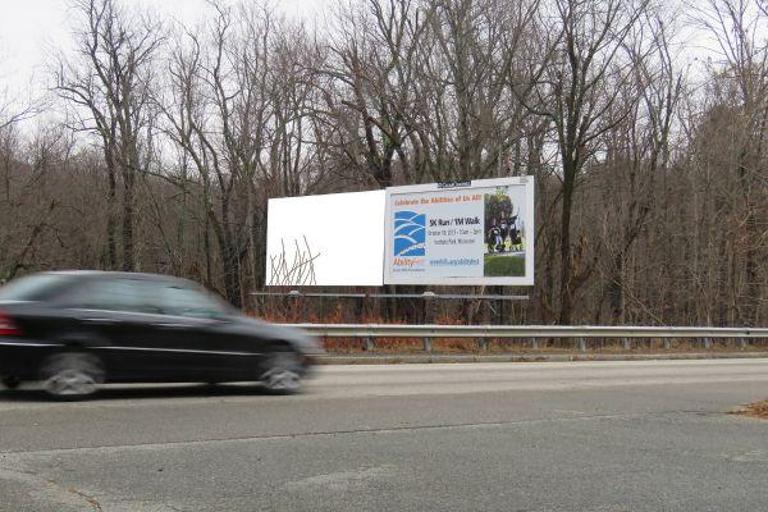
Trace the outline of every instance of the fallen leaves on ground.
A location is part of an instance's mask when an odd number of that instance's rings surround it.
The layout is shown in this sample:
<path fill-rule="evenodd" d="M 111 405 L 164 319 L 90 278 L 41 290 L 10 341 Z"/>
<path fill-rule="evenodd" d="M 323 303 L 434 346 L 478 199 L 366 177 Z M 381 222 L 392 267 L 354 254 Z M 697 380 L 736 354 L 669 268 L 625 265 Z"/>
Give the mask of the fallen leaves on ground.
<path fill-rule="evenodd" d="M 766 400 L 750 404 L 736 411 L 736 414 L 744 415 L 759 418 L 768 419 L 768 400 Z"/>

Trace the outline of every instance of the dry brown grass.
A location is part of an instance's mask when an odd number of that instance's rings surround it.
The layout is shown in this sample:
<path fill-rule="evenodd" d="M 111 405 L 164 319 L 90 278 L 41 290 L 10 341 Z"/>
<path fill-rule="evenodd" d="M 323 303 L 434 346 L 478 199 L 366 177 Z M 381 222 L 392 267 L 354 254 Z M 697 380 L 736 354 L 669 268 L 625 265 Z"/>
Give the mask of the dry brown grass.
<path fill-rule="evenodd" d="M 751 404 L 750 404 L 736 411 L 736 415 L 737 414 L 764 419 L 768 419 L 768 400 L 765 400 Z"/>

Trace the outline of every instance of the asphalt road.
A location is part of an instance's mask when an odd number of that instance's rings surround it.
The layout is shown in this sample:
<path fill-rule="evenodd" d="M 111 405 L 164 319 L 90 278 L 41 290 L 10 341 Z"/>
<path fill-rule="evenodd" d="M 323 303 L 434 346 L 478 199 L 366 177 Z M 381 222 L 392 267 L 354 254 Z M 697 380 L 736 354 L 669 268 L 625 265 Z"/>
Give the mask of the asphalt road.
<path fill-rule="evenodd" d="M 737 405 L 768 397 L 768 359 L 739 360 L 424 365 L 323 367 L 301 396 L 286 397 L 266 396 L 253 386 L 110 387 L 94 400 L 82 403 L 50 403 L 34 390 L 0 391 L 0 510 L 4 512 L 135 511 L 519 511 L 768 511 L 768 422 L 726 414 Z"/>

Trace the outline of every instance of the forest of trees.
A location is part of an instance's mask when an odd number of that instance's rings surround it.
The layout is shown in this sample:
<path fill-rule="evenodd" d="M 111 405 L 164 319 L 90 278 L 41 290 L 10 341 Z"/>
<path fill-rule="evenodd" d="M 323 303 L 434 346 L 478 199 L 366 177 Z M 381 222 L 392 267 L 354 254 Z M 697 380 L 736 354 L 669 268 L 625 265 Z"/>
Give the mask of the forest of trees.
<path fill-rule="evenodd" d="M 768 313 L 768 12 L 761 0 L 703 0 L 689 4 L 655 0 L 360 0 L 339 6 L 319 28 L 311 28 L 256 0 L 211 2 L 197 25 L 189 26 L 133 9 L 127 0 L 76 0 L 75 51 L 51 55 L 48 101 L 38 104 L 0 103 L 0 281 L 44 269 L 87 268 L 168 273 L 195 279 L 239 306 L 251 306 L 250 292 L 264 288 L 267 199 L 274 197 L 375 189 L 394 185 L 533 174 L 536 180 L 536 285 L 532 290 L 473 289 L 464 293 L 530 293 L 526 304 L 493 308 L 495 322 L 629 324 L 765 325 Z M 413 308 L 388 306 L 379 311 L 389 321 L 406 321 Z M 461 305 L 463 321 L 482 321 L 482 307 Z"/>

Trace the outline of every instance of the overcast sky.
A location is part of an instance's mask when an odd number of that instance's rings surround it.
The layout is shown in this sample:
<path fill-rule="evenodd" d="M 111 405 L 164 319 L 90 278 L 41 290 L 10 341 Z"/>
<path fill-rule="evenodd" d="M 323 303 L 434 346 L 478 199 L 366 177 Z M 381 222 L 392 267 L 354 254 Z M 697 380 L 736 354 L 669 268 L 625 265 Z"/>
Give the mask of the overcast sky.
<path fill-rule="evenodd" d="M 51 48 L 65 48 L 70 44 L 73 19 L 70 0 L 0 0 L 0 92 L 7 87 L 12 95 L 43 87 L 46 71 L 46 56 Z M 124 0 L 126 5 L 133 4 L 151 9 L 166 17 L 171 17 L 181 21 L 191 23 L 198 19 L 205 8 L 205 0 Z M 310 21 L 325 8 L 329 7 L 333 0 L 272 0 L 276 6 L 290 16 L 302 17 Z"/>
<path fill-rule="evenodd" d="M 49 78 L 46 57 L 52 53 L 52 49 L 66 49 L 72 45 L 72 32 L 76 16 L 71 7 L 72 0 L 0 0 L 0 101 L 7 92 L 10 97 L 23 102 L 27 93 L 37 96 L 47 88 Z M 165 19 L 174 19 L 190 24 L 200 19 L 206 8 L 206 0 L 122 0 L 125 5 L 132 5 L 156 12 Z M 322 23 L 322 16 L 340 1 L 356 1 L 352 0 L 267 0 L 289 16 L 303 19 L 310 23 Z M 703 39 L 689 33 L 683 40 L 685 60 L 690 63 L 694 55 L 703 56 L 701 48 L 696 49 Z M 688 72 L 696 72 L 695 67 Z"/>

